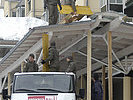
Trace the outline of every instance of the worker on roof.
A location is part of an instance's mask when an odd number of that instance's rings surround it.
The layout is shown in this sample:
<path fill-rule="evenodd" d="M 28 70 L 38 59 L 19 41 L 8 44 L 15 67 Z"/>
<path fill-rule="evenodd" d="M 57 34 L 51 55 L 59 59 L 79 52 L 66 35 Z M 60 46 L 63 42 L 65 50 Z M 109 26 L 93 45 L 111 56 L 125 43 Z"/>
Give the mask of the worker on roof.
<path fill-rule="evenodd" d="M 60 0 L 44 0 L 44 9 L 45 11 L 48 6 L 49 14 L 49 25 L 52 25 L 57 23 L 58 19 L 58 12 L 57 3 L 60 7 L 60 10 L 62 10 L 62 9 L 61 5 Z"/>
<path fill-rule="evenodd" d="M 68 67 L 66 71 L 67 72 L 72 72 L 76 74 L 76 64 L 73 60 L 73 58 L 74 57 L 70 56 L 66 58 L 66 60 L 68 63 Z"/>
<path fill-rule="evenodd" d="M 37 72 L 38 70 L 38 63 L 37 65 L 34 59 L 34 54 L 30 54 L 27 60 L 26 67 L 25 65 L 24 72 Z"/>
<path fill-rule="evenodd" d="M 60 64 L 59 63 L 59 53 L 56 48 L 56 44 L 57 43 L 53 42 L 49 45 L 51 45 L 49 49 L 49 55 L 47 59 L 46 60 L 42 60 L 42 62 L 40 63 L 44 64 L 48 62 L 49 62 L 49 67 L 51 72 L 55 72 L 59 71 Z"/>
<path fill-rule="evenodd" d="M 75 4 L 76 0 L 65 0 L 65 5 L 71 5 L 75 13 L 76 13 L 77 10 L 76 9 Z"/>

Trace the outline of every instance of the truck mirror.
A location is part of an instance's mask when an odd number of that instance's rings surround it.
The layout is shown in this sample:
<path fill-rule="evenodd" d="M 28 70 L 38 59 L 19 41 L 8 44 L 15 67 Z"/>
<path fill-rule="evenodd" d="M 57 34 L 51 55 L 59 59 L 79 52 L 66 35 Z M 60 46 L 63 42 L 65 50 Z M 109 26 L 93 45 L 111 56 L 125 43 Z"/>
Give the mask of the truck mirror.
<path fill-rule="evenodd" d="M 8 95 L 8 90 L 7 89 L 3 89 L 2 91 L 2 95 L 3 99 L 7 99 Z"/>
<path fill-rule="evenodd" d="M 82 100 L 84 98 L 85 94 L 85 89 L 80 89 L 79 92 L 79 96 Z"/>

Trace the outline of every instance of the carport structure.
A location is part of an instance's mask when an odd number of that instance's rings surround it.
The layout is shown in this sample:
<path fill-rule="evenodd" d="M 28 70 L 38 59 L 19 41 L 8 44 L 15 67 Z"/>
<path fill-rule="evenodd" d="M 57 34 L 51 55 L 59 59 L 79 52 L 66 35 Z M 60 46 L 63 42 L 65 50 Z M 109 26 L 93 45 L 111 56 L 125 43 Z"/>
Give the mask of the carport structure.
<path fill-rule="evenodd" d="M 106 67 L 106 71 L 108 71 L 109 79 L 109 100 L 112 100 L 112 75 L 115 75 L 120 73 L 127 74 L 128 74 L 130 70 L 131 70 L 133 65 L 132 60 L 133 46 L 132 41 L 133 43 L 133 25 L 128 23 L 124 22 L 125 15 L 121 15 L 117 13 L 112 13 L 107 12 L 103 13 L 98 13 L 90 17 L 92 19 L 88 21 L 84 21 L 71 23 L 70 24 L 58 25 L 46 26 L 36 27 L 30 30 L 29 31 L 20 42 L 18 42 L 16 46 L 12 49 L 10 51 L 2 60 L 0 63 L 0 76 L 1 80 L 4 79 L 1 82 L 1 86 L 0 90 L 2 91 L 8 75 L 10 75 L 8 73 L 12 72 L 16 72 L 23 61 L 27 58 L 30 53 L 35 53 L 37 62 L 41 67 L 40 63 L 39 63 L 42 57 L 42 35 L 44 34 L 48 34 L 49 36 L 49 41 L 55 41 L 57 45 L 57 49 L 59 50 L 61 71 L 65 71 L 65 70 L 67 66 L 65 59 L 68 56 L 73 55 L 74 59 L 74 60 L 77 64 L 77 77 L 79 77 L 85 74 L 87 74 L 87 100 L 91 100 L 91 72 L 100 71 L 103 66 Z M 128 96 L 126 93 L 130 92 L 128 91 L 123 95 Z"/>

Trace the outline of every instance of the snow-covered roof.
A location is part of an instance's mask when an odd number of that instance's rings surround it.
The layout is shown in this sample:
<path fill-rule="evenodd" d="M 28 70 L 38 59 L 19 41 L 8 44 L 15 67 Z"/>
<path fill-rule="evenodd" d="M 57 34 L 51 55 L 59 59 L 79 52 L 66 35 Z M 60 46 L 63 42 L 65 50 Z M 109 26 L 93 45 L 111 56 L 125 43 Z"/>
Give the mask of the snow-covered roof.
<path fill-rule="evenodd" d="M 1 33 L 0 38 L 1 38 L 13 40 L 17 40 L 15 39 L 19 40 L 23 38 L 23 37 L 31 28 L 39 26 L 44 26 L 48 25 L 48 23 L 40 19 L 29 17 L 1 17 L 0 20 L 0 24 L 1 22 L 0 27 L 1 28 L 0 35 Z"/>

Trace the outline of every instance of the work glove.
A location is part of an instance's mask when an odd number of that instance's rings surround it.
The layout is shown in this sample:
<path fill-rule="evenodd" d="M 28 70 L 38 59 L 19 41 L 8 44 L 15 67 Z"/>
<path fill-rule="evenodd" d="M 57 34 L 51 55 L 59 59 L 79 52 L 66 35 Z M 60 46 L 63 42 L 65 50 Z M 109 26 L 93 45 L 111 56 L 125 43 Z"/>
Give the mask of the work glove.
<path fill-rule="evenodd" d="M 43 60 L 42 59 L 41 64 L 45 64 L 46 62 L 47 61 Z"/>

